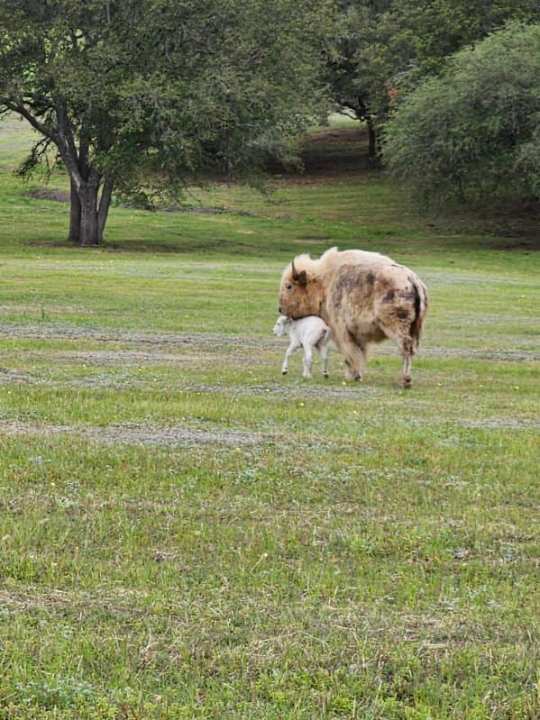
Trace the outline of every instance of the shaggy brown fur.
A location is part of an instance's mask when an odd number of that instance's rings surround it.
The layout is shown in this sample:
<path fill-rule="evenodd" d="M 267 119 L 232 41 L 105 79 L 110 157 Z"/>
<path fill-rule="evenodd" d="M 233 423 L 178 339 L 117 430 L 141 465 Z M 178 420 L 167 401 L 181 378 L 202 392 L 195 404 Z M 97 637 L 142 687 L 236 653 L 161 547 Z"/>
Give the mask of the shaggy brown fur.
<path fill-rule="evenodd" d="M 330 326 L 336 344 L 345 357 L 347 379 L 362 379 L 368 345 L 389 338 L 398 342 L 403 359 L 402 382 L 406 388 L 411 385 L 411 359 L 417 349 L 428 303 L 426 287 L 414 272 L 381 254 L 356 250 L 342 251 L 332 248 L 315 261 L 308 255 L 299 255 L 283 272 L 279 297 L 280 312 L 294 319 L 317 314 Z"/>

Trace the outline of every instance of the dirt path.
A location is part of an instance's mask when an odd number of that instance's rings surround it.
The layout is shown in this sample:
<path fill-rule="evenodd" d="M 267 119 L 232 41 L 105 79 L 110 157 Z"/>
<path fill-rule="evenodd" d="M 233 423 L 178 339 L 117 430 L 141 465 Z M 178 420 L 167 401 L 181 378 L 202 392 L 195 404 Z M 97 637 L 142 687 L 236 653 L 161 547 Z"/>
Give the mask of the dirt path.
<path fill-rule="evenodd" d="M 243 446 L 274 442 L 275 436 L 241 430 L 201 429 L 179 425 L 168 427 L 134 424 L 112 425 L 103 427 L 59 425 L 42 425 L 12 421 L 0 421 L 0 434 L 7 436 L 32 435 L 50 437 L 68 435 L 77 437 L 82 440 L 107 444 L 125 444 L 140 445 L 193 447 L 205 445 Z"/>
<path fill-rule="evenodd" d="M 22 325 L 0 324 L 0 338 L 67 340 L 91 340 L 96 342 L 125 343 L 159 346 L 165 345 L 176 346 L 203 346 L 207 348 L 213 348 L 217 352 L 230 347 L 256 347 L 277 348 L 283 345 L 276 340 L 245 336 L 233 336 L 214 333 L 180 334 L 165 333 L 161 334 L 119 330 L 62 325 Z"/>
<path fill-rule="evenodd" d="M 72 357 L 77 361 L 85 362 L 85 357 L 90 362 L 118 363 L 122 364 L 127 361 L 151 363 L 160 362 L 180 362 L 183 355 L 161 351 L 162 347 L 179 348 L 200 348 L 210 354 L 227 352 L 233 354 L 235 350 L 252 349 L 279 352 L 285 352 L 286 343 L 281 340 L 254 336 L 238 336 L 213 333 L 150 333 L 61 325 L 13 325 L 0 323 L 0 339 L 79 340 L 89 340 L 94 342 L 113 343 L 145 346 L 145 350 L 77 351 L 70 353 L 64 350 L 61 355 L 65 359 Z M 425 345 L 420 351 L 419 357 L 454 358 L 516 362 L 535 362 L 540 360 L 540 352 L 524 350 L 502 350 L 450 348 Z M 372 355 L 396 355 L 396 350 L 390 342 L 376 348 Z M 252 354 L 247 361 L 253 361 Z"/>

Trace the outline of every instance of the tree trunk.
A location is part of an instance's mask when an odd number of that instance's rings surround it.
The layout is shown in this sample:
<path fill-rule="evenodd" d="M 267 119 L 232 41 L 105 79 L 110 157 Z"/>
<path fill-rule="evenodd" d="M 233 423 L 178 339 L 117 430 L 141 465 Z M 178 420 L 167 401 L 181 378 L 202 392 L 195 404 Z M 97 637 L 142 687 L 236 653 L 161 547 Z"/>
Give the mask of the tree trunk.
<path fill-rule="evenodd" d="M 79 244 L 80 240 L 81 212 L 81 206 L 78 192 L 77 191 L 75 182 L 71 178 L 70 207 L 70 223 L 69 228 L 68 241 L 74 244 Z"/>
<path fill-rule="evenodd" d="M 375 127 L 372 118 L 368 115 L 366 118 L 366 122 L 368 130 L 368 156 L 369 162 L 372 166 L 377 164 L 378 157 L 377 146 L 377 137 Z"/>
<path fill-rule="evenodd" d="M 81 209 L 80 238 L 80 245 L 83 247 L 92 246 L 96 246 L 100 244 L 100 235 L 98 217 L 98 188 L 95 184 L 85 183 L 79 190 Z"/>
<path fill-rule="evenodd" d="M 104 229 L 107 219 L 112 196 L 113 184 L 109 178 L 106 178 L 104 182 L 98 209 L 98 226 L 99 238 L 100 244 L 103 240 Z"/>
<path fill-rule="evenodd" d="M 360 96 L 356 98 L 357 104 L 355 108 L 355 113 L 360 121 L 365 121 L 368 129 L 368 165 L 373 168 L 379 164 L 378 141 L 376 127 L 367 102 Z"/>
<path fill-rule="evenodd" d="M 95 168 L 86 173 L 90 178 L 81 181 L 82 172 L 78 177 L 71 177 L 71 196 L 70 219 L 69 240 L 82 246 L 96 246 L 102 243 L 105 226 L 112 197 L 113 183 L 111 179 L 107 177 L 101 185 L 101 179 Z"/>

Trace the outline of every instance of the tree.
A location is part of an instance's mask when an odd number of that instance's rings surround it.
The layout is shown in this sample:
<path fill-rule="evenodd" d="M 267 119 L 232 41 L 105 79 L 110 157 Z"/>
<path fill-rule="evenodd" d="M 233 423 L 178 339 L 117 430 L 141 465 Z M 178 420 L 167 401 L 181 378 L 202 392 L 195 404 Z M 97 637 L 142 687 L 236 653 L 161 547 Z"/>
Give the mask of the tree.
<path fill-rule="evenodd" d="M 472 49 L 465 49 L 456 54 L 440 76 L 428 79 L 403 100 L 385 128 L 384 158 L 392 173 L 406 184 L 424 202 L 473 199 L 493 194 L 539 196 L 540 185 L 540 24 L 527 25 L 512 23 L 504 29 L 489 36 Z"/>
<path fill-rule="evenodd" d="M 246 173 L 261 163 L 269 149 L 283 151 L 289 139 L 297 134 L 315 114 L 321 95 L 318 79 L 319 43 L 326 11 L 324 2 L 313 9 L 309 0 L 160 0 L 4 0 L 0 6 L 0 112 L 15 112 L 24 118 L 41 134 L 22 170 L 28 172 L 53 149 L 67 170 L 71 184 L 70 239 L 82 245 L 95 245 L 101 242 L 113 191 L 149 205 L 162 193 L 177 193 L 185 182 L 209 172 Z"/>
<path fill-rule="evenodd" d="M 537 0 L 485 0 L 473 3 L 468 0 L 367 0 L 338 0 L 339 11 L 328 44 L 326 70 L 333 97 L 338 106 L 354 113 L 358 119 L 366 121 L 369 134 L 369 153 L 372 160 L 376 156 L 379 131 L 385 121 L 396 97 L 410 91 L 427 76 L 435 74 L 441 70 L 448 56 L 463 47 L 469 46 L 512 18 L 527 20 L 540 19 L 540 5 Z"/>
<path fill-rule="evenodd" d="M 367 122 L 369 145 L 368 154 L 370 161 L 374 161 L 377 153 L 376 140 L 376 121 L 373 111 L 371 100 L 374 77 L 368 72 L 367 63 L 362 63 L 361 56 L 373 42 L 373 32 L 378 15 L 386 9 L 389 3 L 384 1 L 380 4 L 350 0 L 337 0 L 339 10 L 335 17 L 335 24 L 328 39 L 326 51 L 326 79 L 331 89 L 333 100 L 342 111 L 351 112 L 360 121 Z"/>

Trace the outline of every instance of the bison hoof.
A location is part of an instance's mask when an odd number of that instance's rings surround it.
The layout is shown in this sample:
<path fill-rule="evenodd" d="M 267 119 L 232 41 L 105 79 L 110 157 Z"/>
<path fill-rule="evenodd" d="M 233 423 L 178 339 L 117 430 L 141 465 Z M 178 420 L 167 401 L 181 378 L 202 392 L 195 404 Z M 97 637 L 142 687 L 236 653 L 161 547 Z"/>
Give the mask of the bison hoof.
<path fill-rule="evenodd" d="M 405 389 L 410 389 L 411 385 L 412 385 L 412 381 L 411 377 L 405 377 L 403 378 L 402 379 L 402 387 Z"/>
<path fill-rule="evenodd" d="M 325 372 L 324 374 L 323 372 L 323 377 L 326 379 L 330 378 L 329 377 L 329 373 Z"/>
<path fill-rule="evenodd" d="M 288 371 L 286 370 L 282 370 L 282 375 L 287 375 Z"/>

